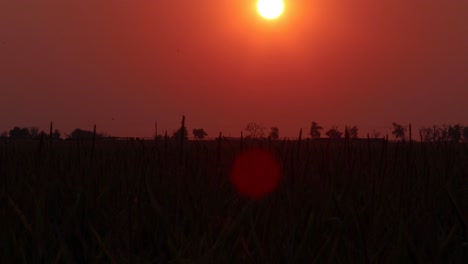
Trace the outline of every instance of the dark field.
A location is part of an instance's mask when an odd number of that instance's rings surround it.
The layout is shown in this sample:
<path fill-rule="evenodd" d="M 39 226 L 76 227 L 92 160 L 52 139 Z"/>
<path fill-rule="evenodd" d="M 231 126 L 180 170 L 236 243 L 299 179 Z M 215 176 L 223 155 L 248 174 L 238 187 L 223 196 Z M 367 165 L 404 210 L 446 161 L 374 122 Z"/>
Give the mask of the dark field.
<path fill-rule="evenodd" d="M 22 140 L 0 140 L 0 263 L 468 263 L 468 245 L 466 225 L 468 218 L 468 144 L 436 143 L 429 144 L 358 140 L 344 141 L 283 141 L 243 142 L 223 139 L 211 141 L 188 141 L 183 143 L 172 141 L 66 141 L 46 142 Z M 261 200 L 251 200 L 239 196 L 229 182 L 229 170 L 234 157 L 243 149 L 260 146 L 271 150 L 281 163 L 283 173 L 278 189 Z"/>

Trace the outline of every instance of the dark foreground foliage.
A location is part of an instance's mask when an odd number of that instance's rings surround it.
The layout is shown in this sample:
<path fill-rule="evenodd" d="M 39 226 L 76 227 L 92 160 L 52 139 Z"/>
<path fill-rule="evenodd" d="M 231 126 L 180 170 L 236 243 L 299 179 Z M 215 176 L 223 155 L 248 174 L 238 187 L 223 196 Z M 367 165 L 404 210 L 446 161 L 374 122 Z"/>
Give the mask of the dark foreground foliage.
<path fill-rule="evenodd" d="M 468 263 L 468 246 L 466 225 L 468 217 L 468 146 L 463 144 L 437 143 L 395 143 L 383 141 L 269 141 L 245 143 L 230 140 L 174 142 L 170 141 L 75 141 L 52 142 L 0 140 L 0 263 L 327 263 Z M 229 170 L 233 158 L 244 148 L 261 145 L 276 154 L 283 167 L 283 175 L 278 189 L 263 199 L 254 201 L 239 197 L 229 183 Z"/>

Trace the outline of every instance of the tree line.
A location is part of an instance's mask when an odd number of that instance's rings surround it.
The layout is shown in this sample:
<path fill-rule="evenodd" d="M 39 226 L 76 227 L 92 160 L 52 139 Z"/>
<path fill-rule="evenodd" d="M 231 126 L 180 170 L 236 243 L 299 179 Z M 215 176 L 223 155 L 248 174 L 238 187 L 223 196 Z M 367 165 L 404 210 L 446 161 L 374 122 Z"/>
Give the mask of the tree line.
<path fill-rule="evenodd" d="M 419 136 L 421 141 L 426 142 L 468 142 L 468 126 L 463 126 L 459 124 L 454 125 L 447 125 L 427 127 L 423 127 L 419 129 Z M 358 138 L 359 129 L 356 125 L 352 126 L 345 126 L 344 131 L 342 131 L 336 126 L 331 126 L 328 130 L 324 131 L 324 128 L 314 121 L 310 125 L 309 136 L 313 139 L 320 139 L 324 134 L 327 138 L 334 139 L 339 139 L 347 136 L 352 139 Z M 244 129 L 247 133 L 246 139 L 267 139 L 278 140 L 280 137 L 279 128 L 275 126 L 270 128 L 268 132 L 267 128 L 263 124 L 254 122 L 249 122 Z M 409 140 L 409 133 L 411 133 L 411 125 L 406 126 L 393 122 L 392 124 L 393 128 L 391 132 L 395 140 L 400 141 Z M 196 139 L 204 139 L 208 134 L 202 129 L 193 129 L 193 137 Z M 375 130 L 371 134 L 367 134 L 367 137 L 374 138 L 381 138 L 381 133 Z M 180 138 L 182 133 L 181 129 L 179 129 L 173 133 L 172 138 Z M 188 139 L 188 131 L 184 126 L 183 137 Z M 412 136 L 414 140 L 416 136 Z"/>
<path fill-rule="evenodd" d="M 23 139 L 30 139 L 51 138 L 54 140 L 58 140 L 62 139 L 62 133 L 57 129 L 53 130 L 51 129 L 47 134 L 44 130 L 40 131 L 38 127 L 15 127 L 9 131 L 5 131 L 0 134 L 0 138 Z M 79 128 L 75 128 L 70 134 L 65 134 L 65 139 L 92 139 L 93 137 L 98 138 L 102 138 L 106 136 L 105 134 L 101 133 L 96 133 L 93 131 L 84 130 Z"/>
<path fill-rule="evenodd" d="M 423 127 L 418 130 L 419 135 L 412 134 L 411 125 L 406 126 L 393 122 L 392 124 L 393 128 L 391 132 L 396 141 L 407 141 L 411 135 L 414 140 L 418 135 L 421 142 L 464 142 L 468 143 L 468 126 L 464 126 L 459 124 L 451 125 L 436 125 L 429 127 Z M 57 140 L 62 138 L 61 132 L 57 129 L 53 130 L 51 125 L 50 132 L 40 131 L 38 127 L 15 127 L 7 132 L 6 130 L 0 134 L 0 138 L 25 139 L 38 139 L 42 137 L 50 138 Z M 324 135 L 331 139 L 339 139 L 347 136 L 352 139 L 357 138 L 359 130 L 357 126 L 346 126 L 342 132 L 337 126 L 332 126 L 324 132 L 324 128 L 314 121 L 310 125 L 309 136 L 313 139 L 319 139 Z M 246 139 L 261 139 L 268 138 L 274 140 L 280 139 L 279 127 L 270 127 L 269 132 L 263 124 L 253 122 L 249 122 L 244 129 L 247 132 Z M 81 139 L 104 138 L 109 136 L 104 133 L 97 133 L 94 131 L 85 130 L 80 128 L 76 128 L 69 134 L 65 134 L 65 139 Z M 171 138 L 181 138 L 188 139 L 189 134 L 186 127 L 183 126 L 172 133 Z M 193 139 L 204 140 L 208 135 L 206 131 L 202 128 L 196 128 L 192 130 Z M 366 137 L 380 138 L 380 133 L 374 130 L 372 134 Z M 162 135 L 155 134 L 155 139 L 162 138 Z M 165 134 L 167 138 L 167 131 Z"/>
<path fill-rule="evenodd" d="M 468 142 L 468 126 L 464 126 L 459 124 L 447 125 L 427 127 L 423 127 L 419 129 L 419 137 L 422 142 Z M 251 122 L 246 125 L 245 130 L 250 133 L 247 137 L 260 139 L 262 138 L 279 139 L 279 127 L 271 127 L 267 136 L 266 133 L 266 127 L 261 124 Z M 345 126 L 344 131 L 340 131 L 337 126 L 333 126 L 324 132 L 324 135 L 332 139 L 339 139 L 347 135 L 351 139 L 358 138 L 359 128 L 355 125 L 353 126 Z M 408 140 L 411 135 L 414 140 L 415 136 L 408 134 L 412 133 L 410 124 L 407 126 L 394 122 L 392 124 L 393 128 L 391 132 L 396 141 L 403 141 Z M 325 129 L 316 122 L 314 120 L 311 124 L 309 132 L 310 138 L 315 139 L 322 138 L 322 134 Z M 380 138 L 380 132 L 373 130 L 372 135 L 368 134 L 367 137 Z"/>

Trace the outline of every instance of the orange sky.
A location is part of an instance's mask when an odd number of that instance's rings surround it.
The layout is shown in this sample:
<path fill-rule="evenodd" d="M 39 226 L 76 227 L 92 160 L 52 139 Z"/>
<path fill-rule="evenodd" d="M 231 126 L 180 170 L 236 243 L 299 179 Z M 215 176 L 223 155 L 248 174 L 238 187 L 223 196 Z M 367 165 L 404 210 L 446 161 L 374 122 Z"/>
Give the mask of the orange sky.
<path fill-rule="evenodd" d="M 222 131 L 226 135 L 237 136 L 249 121 L 279 127 L 281 136 L 297 136 L 300 127 L 308 131 L 312 120 L 327 128 L 331 126 L 358 125 L 362 134 L 374 128 L 388 134 L 392 122 L 413 123 L 416 128 L 425 125 L 457 123 L 468 125 L 468 24 L 466 19 L 468 0 L 293 0 L 287 1 L 284 15 L 278 20 L 268 21 L 258 17 L 253 0 L 175 0 L 167 1 L 145 0 L 24 0 L 20 1 L 0 1 L 0 132 L 16 126 L 39 126 L 45 130 L 51 120 L 65 134 L 76 128 L 91 129 L 95 122 L 99 131 L 121 136 L 153 136 L 155 120 L 161 129 L 171 132 L 179 126 L 182 114 L 186 115 L 188 129 L 204 128 L 211 137 Z"/>

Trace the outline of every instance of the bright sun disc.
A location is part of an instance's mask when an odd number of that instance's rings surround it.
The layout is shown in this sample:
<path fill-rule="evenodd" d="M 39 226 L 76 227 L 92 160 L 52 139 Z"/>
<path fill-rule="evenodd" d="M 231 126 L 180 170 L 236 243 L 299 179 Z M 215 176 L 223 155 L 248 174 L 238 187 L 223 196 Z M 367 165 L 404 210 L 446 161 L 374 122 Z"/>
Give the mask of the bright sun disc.
<path fill-rule="evenodd" d="M 258 0 L 257 5 L 258 12 L 259 12 L 261 16 L 267 19 L 274 19 L 280 16 L 282 13 L 284 9 L 284 5 L 283 0 Z"/>

